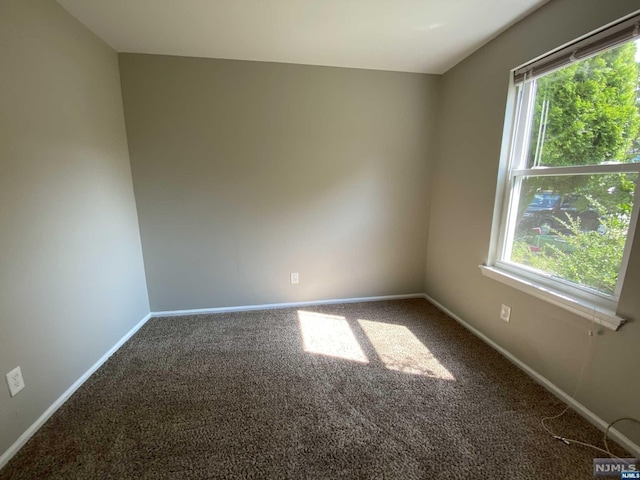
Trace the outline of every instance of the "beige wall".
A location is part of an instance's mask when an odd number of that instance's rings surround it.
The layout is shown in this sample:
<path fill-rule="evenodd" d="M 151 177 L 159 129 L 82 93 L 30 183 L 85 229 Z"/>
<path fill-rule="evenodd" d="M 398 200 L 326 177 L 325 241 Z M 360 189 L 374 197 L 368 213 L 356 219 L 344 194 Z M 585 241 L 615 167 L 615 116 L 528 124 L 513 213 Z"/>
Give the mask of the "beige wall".
<path fill-rule="evenodd" d="M 133 172 L 151 306 L 154 311 L 422 292 L 424 287 L 430 295 L 565 390 L 572 392 L 588 345 L 589 322 L 482 276 L 477 266 L 487 260 L 509 69 L 633 10 L 637 1 L 554 0 L 441 77 L 322 67 L 125 54 L 119 57 Z M 116 54 L 53 2 L 42 0 L 0 0 L 0 252 L 0 375 L 20 364 L 28 387 L 15 398 L 0 392 L 0 453 L 4 450 L 67 388 L 149 311 L 127 148 Z M 640 231 L 628 270 L 620 311 L 637 319 L 617 333 L 606 331 L 594 338 L 579 401 L 606 420 L 628 415 L 640 418 L 639 354 L 640 324 Z M 501 302 L 514 307 L 509 325 L 497 319 Z M 622 425 L 621 430 L 640 444 L 640 428 Z M 290 271 L 300 271 L 301 284 L 289 285 Z M 436 130 L 439 148 L 432 149 Z"/>
<path fill-rule="evenodd" d="M 153 311 L 271 303 L 423 292 L 427 237 L 427 177 L 439 79 L 428 75 L 266 63 L 130 54 L 119 55 L 126 121 L 151 306 Z M 300 285 L 289 284 L 289 272 L 300 272 Z"/>
<path fill-rule="evenodd" d="M 482 276 L 478 265 L 487 261 L 509 74 L 510 69 L 637 9 L 638 1 L 555 0 L 504 33 L 444 75 L 438 151 L 432 178 L 430 226 L 426 275 L 426 290 L 428 294 L 570 394 L 574 389 L 588 345 L 587 331 L 596 326 L 588 321 Z M 636 319 L 618 332 L 604 331 L 594 339 L 583 384 L 576 399 L 608 422 L 622 416 L 640 417 L 640 356 L 638 352 L 640 341 L 640 231 L 636 237 L 619 310 Z M 512 306 L 512 319 L 508 325 L 498 319 L 501 302 Z M 640 445 L 640 427 L 620 424 L 620 429 Z"/>
<path fill-rule="evenodd" d="M 63 392 L 149 312 L 124 125 L 116 54 L 51 0 L 0 0 L 0 379 L 0 454 L 6 450 Z M 4 375 L 20 364 L 27 387 L 13 399 L 9 396 Z"/>

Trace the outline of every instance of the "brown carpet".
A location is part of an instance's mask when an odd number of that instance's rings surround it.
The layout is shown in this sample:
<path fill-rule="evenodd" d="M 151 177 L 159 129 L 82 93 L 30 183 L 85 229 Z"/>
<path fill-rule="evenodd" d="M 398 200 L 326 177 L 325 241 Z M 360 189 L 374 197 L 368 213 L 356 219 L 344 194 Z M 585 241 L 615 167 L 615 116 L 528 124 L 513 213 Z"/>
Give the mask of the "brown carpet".
<path fill-rule="evenodd" d="M 559 412 L 563 405 L 508 361 L 424 300 L 405 300 L 291 309 L 152 319 L 76 392 L 0 473 L 0 479 L 201 478 L 255 479 L 592 479 L 592 460 L 598 453 L 578 446 L 568 447 L 544 434 L 539 419 Z M 599 444 L 602 434 L 571 412 L 551 424 L 567 436 Z"/>

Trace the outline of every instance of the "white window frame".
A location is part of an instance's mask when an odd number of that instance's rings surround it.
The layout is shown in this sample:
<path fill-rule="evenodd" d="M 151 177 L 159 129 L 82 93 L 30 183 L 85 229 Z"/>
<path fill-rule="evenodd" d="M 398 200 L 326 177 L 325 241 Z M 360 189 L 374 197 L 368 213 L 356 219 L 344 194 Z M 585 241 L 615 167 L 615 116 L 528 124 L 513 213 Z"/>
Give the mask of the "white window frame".
<path fill-rule="evenodd" d="M 640 163 L 627 163 L 581 166 L 555 167 L 527 166 L 528 144 L 530 140 L 536 90 L 536 79 L 564 67 L 567 63 L 546 70 L 543 74 L 528 79 L 528 72 L 538 67 L 541 60 L 537 60 L 529 70 L 527 66 L 516 69 L 511 73 L 501 157 L 489 255 L 486 264 L 480 266 L 482 274 L 565 309 L 610 329 L 617 330 L 626 320 L 615 313 L 622 288 L 640 209 L 640 180 L 636 185 L 632 214 L 615 291 L 612 296 L 585 286 L 575 284 L 548 273 L 506 260 L 510 255 L 520 194 L 520 186 L 523 178 L 537 176 L 580 175 L 612 173 L 640 173 Z M 566 56 L 570 46 L 562 49 L 558 54 Z M 577 43 L 580 48 L 585 48 L 586 39 Z M 602 31 L 594 34 L 595 39 L 604 35 Z M 558 51 L 549 55 L 557 59 Z M 628 20 L 618 25 L 629 25 Z M 520 78 L 517 85 L 515 79 L 517 74 Z M 638 34 L 636 27 L 634 37 Z"/>

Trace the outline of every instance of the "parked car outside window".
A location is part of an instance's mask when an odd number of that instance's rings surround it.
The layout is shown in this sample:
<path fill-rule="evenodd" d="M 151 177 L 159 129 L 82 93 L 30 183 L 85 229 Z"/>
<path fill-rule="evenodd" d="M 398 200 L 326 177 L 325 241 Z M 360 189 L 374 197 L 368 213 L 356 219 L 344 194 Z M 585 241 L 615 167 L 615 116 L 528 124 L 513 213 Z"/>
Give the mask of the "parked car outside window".
<path fill-rule="evenodd" d="M 518 229 L 521 234 L 527 234 L 532 229 L 540 229 L 541 234 L 557 233 L 568 234 L 570 229 L 566 226 L 572 221 L 579 221 L 581 231 L 593 231 L 598 230 L 600 223 L 597 212 L 590 204 L 589 200 L 584 195 L 572 194 L 561 195 L 554 192 L 541 192 L 535 194 L 534 199 L 530 202 L 521 219 Z"/>

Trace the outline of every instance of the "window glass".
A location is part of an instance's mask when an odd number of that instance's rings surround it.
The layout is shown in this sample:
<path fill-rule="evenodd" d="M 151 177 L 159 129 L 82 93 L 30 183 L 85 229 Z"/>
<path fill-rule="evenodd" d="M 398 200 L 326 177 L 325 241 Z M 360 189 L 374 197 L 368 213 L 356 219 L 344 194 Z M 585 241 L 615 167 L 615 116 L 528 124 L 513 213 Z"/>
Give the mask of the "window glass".
<path fill-rule="evenodd" d="M 516 119 L 512 133 L 512 149 L 508 177 L 508 199 L 502 214 L 502 239 L 497 258 L 513 267 L 525 269 L 529 273 L 539 273 L 540 282 L 555 282 L 561 290 L 568 282 L 589 294 L 615 299 L 619 292 L 633 230 L 635 199 L 640 171 L 640 64 L 639 41 L 629 41 L 621 45 L 537 78 L 528 79 L 519 85 Z"/>
<path fill-rule="evenodd" d="M 514 234 L 507 260 L 551 274 L 561 279 L 576 283 L 610 295 L 614 294 L 629 228 L 638 174 L 599 174 L 593 175 L 528 177 L 521 180 L 518 203 L 519 207 L 515 220 Z"/>
<path fill-rule="evenodd" d="M 637 133 L 640 119 L 637 100 L 638 78 L 638 42 L 629 42 L 620 46 L 536 79 L 535 100 L 527 163 L 528 167 L 543 166 L 595 165 L 607 162 L 640 162 L 640 146 Z"/>

